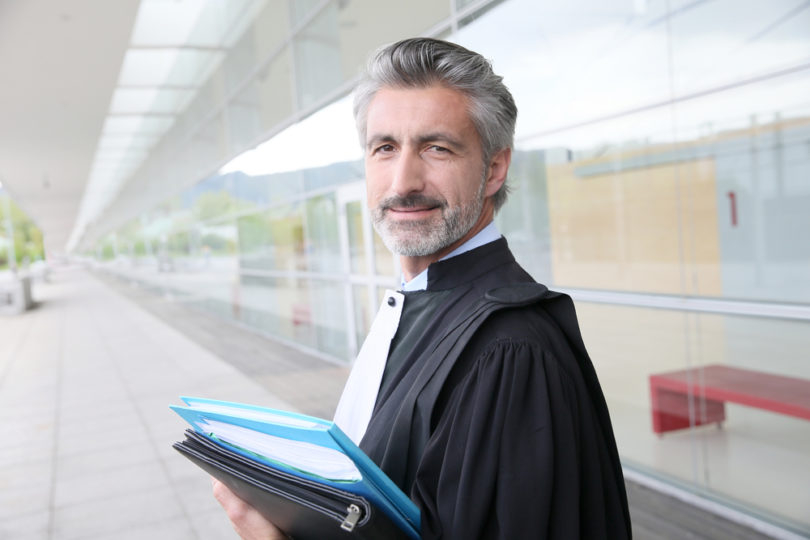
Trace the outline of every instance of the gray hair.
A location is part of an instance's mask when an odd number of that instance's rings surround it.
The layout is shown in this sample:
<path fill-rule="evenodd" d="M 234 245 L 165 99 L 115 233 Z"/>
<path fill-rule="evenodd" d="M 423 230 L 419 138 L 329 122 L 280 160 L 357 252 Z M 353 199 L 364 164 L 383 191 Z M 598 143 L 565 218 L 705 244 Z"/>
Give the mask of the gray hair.
<path fill-rule="evenodd" d="M 468 99 L 470 116 L 481 142 L 485 167 L 496 152 L 513 146 L 517 109 L 511 94 L 502 81 L 502 77 L 495 74 L 489 61 L 479 54 L 453 43 L 429 38 L 410 38 L 378 49 L 371 57 L 363 77 L 355 90 L 354 99 L 354 115 L 361 143 L 365 148 L 367 112 L 369 105 L 376 94 L 382 87 L 403 88 L 424 88 L 435 85 L 441 85 L 462 92 Z M 509 189 L 506 183 L 493 196 L 494 207 L 497 211 L 505 202 Z"/>

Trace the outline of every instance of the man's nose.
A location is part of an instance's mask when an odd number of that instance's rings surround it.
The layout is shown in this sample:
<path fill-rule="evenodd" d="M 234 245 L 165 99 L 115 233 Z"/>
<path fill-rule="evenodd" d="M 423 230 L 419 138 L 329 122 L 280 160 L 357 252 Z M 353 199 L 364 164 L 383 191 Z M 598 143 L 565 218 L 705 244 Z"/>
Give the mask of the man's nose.
<path fill-rule="evenodd" d="M 399 196 L 406 196 L 411 193 L 420 192 L 424 189 L 424 165 L 423 161 L 419 155 L 414 153 L 404 151 L 399 154 L 394 167 L 391 188 L 393 192 Z"/>

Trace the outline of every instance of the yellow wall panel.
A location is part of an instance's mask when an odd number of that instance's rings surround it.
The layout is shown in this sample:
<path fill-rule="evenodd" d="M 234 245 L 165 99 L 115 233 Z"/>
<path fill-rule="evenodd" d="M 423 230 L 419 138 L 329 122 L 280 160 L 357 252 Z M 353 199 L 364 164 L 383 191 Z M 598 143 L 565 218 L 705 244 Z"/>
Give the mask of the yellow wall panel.
<path fill-rule="evenodd" d="M 721 290 L 719 242 L 717 224 L 714 167 L 712 160 L 702 159 L 585 176 L 576 173 L 582 163 L 548 165 L 548 193 L 554 281 L 558 286 L 669 294 L 719 295 Z"/>

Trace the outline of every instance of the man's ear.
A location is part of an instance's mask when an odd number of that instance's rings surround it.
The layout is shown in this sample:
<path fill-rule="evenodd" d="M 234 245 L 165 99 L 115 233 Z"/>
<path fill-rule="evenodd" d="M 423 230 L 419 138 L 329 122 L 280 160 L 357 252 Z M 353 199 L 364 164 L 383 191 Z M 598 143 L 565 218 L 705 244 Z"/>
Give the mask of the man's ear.
<path fill-rule="evenodd" d="M 493 195 L 499 190 L 506 180 L 508 171 L 511 161 L 511 148 L 505 148 L 495 153 L 490 159 L 488 165 L 488 171 L 486 183 L 485 195 L 488 197 Z"/>

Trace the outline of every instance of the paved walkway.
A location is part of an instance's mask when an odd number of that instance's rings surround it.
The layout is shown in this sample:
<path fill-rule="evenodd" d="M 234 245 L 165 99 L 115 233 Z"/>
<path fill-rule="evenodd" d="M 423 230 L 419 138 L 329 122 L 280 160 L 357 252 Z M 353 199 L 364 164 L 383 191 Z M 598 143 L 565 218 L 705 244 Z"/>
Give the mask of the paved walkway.
<path fill-rule="evenodd" d="M 210 482 L 205 474 L 171 448 L 171 443 L 181 438 L 185 423 L 167 408 L 182 394 L 246 401 L 276 407 L 292 408 L 264 387 L 80 269 L 56 271 L 51 283 L 35 284 L 36 309 L 18 316 L 0 318 L 0 527 L 0 539 L 18 540 L 27 539 L 71 540 L 76 539 L 221 539 L 237 537 L 210 494 Z"/>

